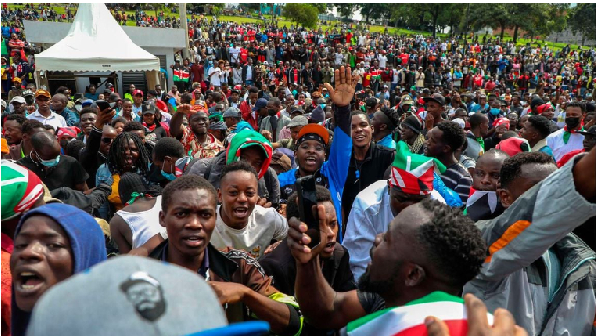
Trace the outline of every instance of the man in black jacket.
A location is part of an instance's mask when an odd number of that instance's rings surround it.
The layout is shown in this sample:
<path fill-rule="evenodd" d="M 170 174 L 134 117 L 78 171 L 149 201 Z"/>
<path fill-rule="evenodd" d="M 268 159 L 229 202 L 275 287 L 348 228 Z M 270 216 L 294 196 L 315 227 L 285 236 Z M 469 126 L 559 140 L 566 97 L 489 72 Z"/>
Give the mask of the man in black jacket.
<path fill-rule="evenodd" d="M 89 133 L 85 148 L 81 151 L 80 158 L 80 162 L 89 175 L 87 182 L 88 187 L 92 188 L 96 186 L 96 174 L 99 166 L 105 163 L 107 155 L 113 140 L 117 137 L 117 133 L 114 128 L 106 124 L 113 118 L 115 111 L 109 108 L 99 112 L 93 128 Z"/>
<path fill-rule="evenodd" d="M 254 84 L 256 77 L 256 72 L 251 59 L 248 59 L 247 64 L 243 66 L 242 71 L 242 82 L 247 85 L 254 85 Z M 248 72 L 250 72 L 250 75 L 248 75 Z"/>
<path fill-rule="evenodd" d="M 342 209 L 344 222 L 342 226 L 342 237 L 345 232 L 345 226 L 354 200 L 358 193 L 376 181 L 387 179 L 386 172 L 394 160 L 395 150 L 374 143 L 372 138 L 373 131 L 369 117 L 364 112 L 352 112 L 352 137 L 353 147 L 347 176 L 342 197 Z"/>

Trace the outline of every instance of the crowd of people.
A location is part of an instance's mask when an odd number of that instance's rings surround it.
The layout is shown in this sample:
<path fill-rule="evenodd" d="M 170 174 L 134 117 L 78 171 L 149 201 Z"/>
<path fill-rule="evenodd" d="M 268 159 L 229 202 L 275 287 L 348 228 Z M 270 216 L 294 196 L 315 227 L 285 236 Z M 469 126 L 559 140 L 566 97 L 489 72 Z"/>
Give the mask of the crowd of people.
<path fill-rule="evenodd" d="M 493 330 L 503 335 L 595 335 L 595 204 L 596 184 L 595 49 L 518 45 L 493 38 L 394 36 L 345 27 L 329 31 L 244 25 L 200 19 L 189 24 L 190 48 L 173 56 L 176 64 L 168 71 L 175 84 L 166 92 L 159 84 L 145 92 L 133 85 L 118 94 L 113 86 L 90 83 L 76 100 L 74 89 L 62 86 L 51 91 L 33 82 L 34 60 L 18 27 L 2 28 L 3 41 L 2 122 L 2 335 L 126 334 L 190 334 L 204 330 L 207 335 L 419 335 L 482 335 Z M 297 181 L 311 177 L 315 184 L 313 215 L 307 215 Z"/>

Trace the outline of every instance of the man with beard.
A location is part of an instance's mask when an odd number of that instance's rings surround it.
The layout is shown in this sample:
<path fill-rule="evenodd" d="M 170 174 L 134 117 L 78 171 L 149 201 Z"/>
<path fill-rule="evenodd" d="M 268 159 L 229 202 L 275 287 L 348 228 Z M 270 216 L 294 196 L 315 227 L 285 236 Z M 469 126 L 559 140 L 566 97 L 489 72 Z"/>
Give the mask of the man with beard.
<path fill-rule="evenodd" d="M 87 137 L 86 143 L 86 147 L 81 151 L 79 160 L 84 168 L 88 173 L 87 185 L 91 188 L 96 187 L 96 174 L 99 167 L 106 162 L 108 153 L 113 140 L 117 137 L 117 132 L 114 128 L 105 124 L 111 121 L 115 114 L 114 110 L 108 109 L 99 112 L 97 116 L 94 113 L 94 109 L 88 108 L 82 110 L 82 122 L 86 117 L 86 128 L 88 128 L 87 121 L 87 117 L 92 113 L 96 119 Z M 84 133 L 87 131 L 84 128 Z"/>
<path fill-rule="evenodd" d="M 181 141 L 188 156 L 195 158 L 209 158 L 213 157 L 223 149 L 222 145 L 213 135 L 208 132 L 209 123 L 207 114 L 203 112 L 199 112 L 194 114 L 191 113 L 191 105 L 187 104 L 179 106 L 176 113 L 173 117 L 170 123 L 170 131 L 172 136 Z M 188 126 L 183 126 L 183 117 L 187 115 L 190 122 Z"/>
<path fill-rule="evenodd" d="M 294 218 L 289 221 L 288 244 L 292 254 L 296 259 L 296 272 L 295 293 L 302 312 L 307 322 L 320 328 L 341 328 L 353 321 L 363 324 L 356 320 L 379 311 L 387 307 L 401 307 L 419 299 L 434 299 L 436 292 L 444 292 L 452 296 L 460 295 L 463 285 L 478 274 L 485 257 L 485 246 L 480 233 L 471 220 L 460 214 L 458 210 L 433 200 L 426 199 L 418 203 L 408 206 L 390 223 L 389 228 L 383 235 L 379 235 L 371 251 L 372 261 L 359 281 L 359 289 L 347 292 L 335 292 L 327 283 L 321 272 L 319 254 L 327 243 L 323 228 L 321 232 L 321 243 L 311 250 L 306 246 L 311 240 L 306 234 L 307 225 Z M 328 224 L 323 213 L 319 217 L 319 226 Z M 365 317 L 371 319 L 376 316 Z"/>
<path fill-rule="evenodd" d="M 371 121 L 365 113 L 356 111 L 352 113 L 352 154 L 348 168 L 347 178 L 344 185 L 344 191 L 342 197 L 342 209 L 343 213 L 342 236 L 344 236 L 346 226 L 353 202 L 358 193 L 376 181 L 386 179 L 385 173 L 393 161 L 395 150 L 376 144 L 373 140 L 373 129 L 371 125 Z M 375 115 L 384 113 L 377 111 Z"/>
<path fill-rule="evenodd" d="M 332 196 L 338 217 L 338 226 L 342 223 L 341 195 L 348 175 L 348 168 L 352 149 L 351 130 L 350 104 L 354 95 L 354 90 L 358 77 L 352 78 L 350 68 L 343 66 L 335 72 L 335 89 L 330 84 L 326 83 L 334 109 L 336 124 L 334 132 L 333 142 L 330 147 L 331 157 L 325 162 L 325 148 L 329 143 L 330 137 L 329 133 L 324 127 L 317 124 L 309 124 L 303 127 L 299 132 L 294 155 L 298 162 L 298 168 L 290 170 L 278 176 L 281 189 L 282 204 L 284 203 L 294 191 L 296 178 L 314 175 L 317 183 L 329 188 Z M 342 241 L 341 234 L 338 234 L 338 241 Z"/>
<path fill-rule="evenodd" d="M 77 139 L 83 141 L 84 144 L 86 144 L 90 134 L 92 132 L 95 123 L 97 119 L 97 113 L 95 109 L 91 108 L 82 109 L 80 114 L 81 116 L 80 123 L 81 133 L 77 137 Z"/>
<path fill-rule="evenodd" d="M 553 152 L 556 162 L 560 161 L 563 156 L 572 151 L 582 149 L 583 145 L 584 136 L 576 131 L 583 130 L 582 122 L 585 112 L 585 105 L 580 103 L 575 102 L 567 104 L 566 109 L 565 128 L 557 131 L 556 131 L 548 136 L 546 140 L 547 144 Z"/>

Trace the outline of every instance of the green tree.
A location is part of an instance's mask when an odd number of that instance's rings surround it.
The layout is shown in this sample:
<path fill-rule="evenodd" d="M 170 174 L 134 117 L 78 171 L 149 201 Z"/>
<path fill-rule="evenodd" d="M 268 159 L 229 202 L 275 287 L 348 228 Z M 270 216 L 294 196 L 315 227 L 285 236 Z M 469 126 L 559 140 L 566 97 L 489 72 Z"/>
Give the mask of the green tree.
<path fill-rule="evenodd" d="M 369 23 L 370 19 L 374 19 L 376 20 L 383 16 L 389 9 L 388 4 L 378 3 L 365 3 L 360 6 L 360 12 L 363 17 L 365 22 Z"/>
<path fill-rule="evenodd" d="M 316 8 L 317 8 L 318 12 L 318 14 L 323 14 L 327 12 L 328 8 L 328 4 L 324 3 L 312 3 L 309 5 L 311 5 Z"/>
<path fill-rule="evenodd" d="M 223 9 L 224 9 L 226 4 L 224 3 L 213 3 L 212 6 L 211 10 L 211 14 L 216 15 L 220 14 Z"/>
<path fill-rule="evenodd" d="M 283 16 L 289 19 L 297 24 L 301 24 L 304 28 L 314 28 L 318 20 L 318 9 L 311 4 L 295 3 L 287 3 L 283 8 Z"/>
<path fill-rule="evenodd" d="M 594 39 L 596 32 L 596 3 L 579 3 L 572 9 L 570 17 L 568 21 L 568 25 L 572 30 L 581 34 L 582 36 L 582 40 L 581 44 L 584 45 L 586 39 Z"/>
<path fill-rule="evenodd" d="M 150 3 L 150 5 L 154 11 L 155 13 L 155 15 L 158 19 L 158 12 L 161 11 L 166 11 L 166 6 L 162 3 Z"/>
<path fill-rule="evenodd" d="M 336 4 L 335 7 L 337 9 L 338 15 L 342 17 L 342 18 L 351 19 L 354 11 L 357 7 L 357 5 L 356 4 L 348 3 L 339 3 L 341 4 Z"/>

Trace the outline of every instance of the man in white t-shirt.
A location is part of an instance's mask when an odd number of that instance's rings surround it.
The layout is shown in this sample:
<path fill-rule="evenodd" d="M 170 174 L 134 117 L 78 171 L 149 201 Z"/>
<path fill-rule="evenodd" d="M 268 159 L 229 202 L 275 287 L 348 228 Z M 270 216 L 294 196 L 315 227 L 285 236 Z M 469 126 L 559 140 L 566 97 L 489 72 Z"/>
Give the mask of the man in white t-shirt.
<path fill-rule="evenodd" d="M 552 150 L 554 157 L 557 162 L 566 154 L 572 151 L 583 149 L 583 144 L 584 136 L 576 131 L 582 131 L 582 123 L 584 116 L 584 105 L 580 103 L 571 103 L 566 106 L 565 110 L 566 112 L 565 125 L 564 129 L 558 130 L 549 135 L 546 139 L 547 145 Z"/>
<path fill-rule="evenodd" d="M 208 77 L 211 84 L 215 87 L 220 87 L 221 85 L 221 79 L 224 75 L 224 69 L 223 71 L 224 65 L 224 61 L 220 60 L 222 61 L 219 61 L 218 66 L 216 67 L 211 68 L 208 73 Z"/>
<path fill-rule="evenodd" d="M 234 42 L 233 44 L 229 49 L 230 59 L 230 63 L 235 64 L 239 63 L 239 58 L 241 50 L 240 49 Z"/>
<path fill-rule="evenodd" d="M 246 162 L 235 162 L 224 167 L 221 173 L 220 187 L 218 191 L 219 200 L 221 204 L 217 209 L 217 216 L 216 225 L 211 238 L 211 244 L 218 249 L 223 249 L 227 247 L 246 251 L 256 259 L 263 255 L 266 248 L 276 241 L 280 241 L 286 237 L 288 228 L 286 219 L 273 208 L 267 208 L 256 204 L 259 200 L 258 191 L 258 177 L 251 165 Z M 253 155 L 247 152 L 253 148 L 260 152 L 260 146 L 253 146 L 246 149 L 245 155 Z"/>

